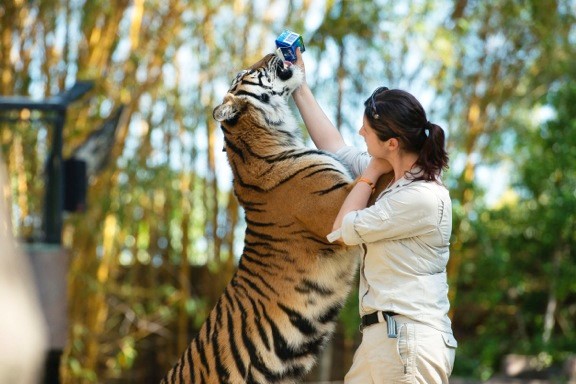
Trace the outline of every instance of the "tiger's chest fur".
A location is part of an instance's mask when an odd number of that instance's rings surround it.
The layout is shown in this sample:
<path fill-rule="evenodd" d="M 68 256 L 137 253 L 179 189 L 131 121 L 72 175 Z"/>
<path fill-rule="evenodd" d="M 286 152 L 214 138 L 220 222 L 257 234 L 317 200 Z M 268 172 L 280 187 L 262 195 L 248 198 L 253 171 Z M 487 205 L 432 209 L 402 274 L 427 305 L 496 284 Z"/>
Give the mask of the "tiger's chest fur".
<path fill-rule="evenodd" d="M 328 243 L 326 239 L 340 207 L 351 188 L 351 179 L 346 169 L 332 155 L 304 147 L 292 134 L 294 123 L 285 108 L 272 125 L 257 103 L 252 103 L 242 105 L 241 115 L 223 122 L 226 148 L 234 179 L 233 183 L 236 196 L 245 213 L 246 228 L 243 251 L 236 272 L 204 324 L 179 361 L 164 379 L 163 383 L 297 383 L 310 370 L 323 347 L 334 332 L 338 315 L 353 284 L 360 250 Z"/>

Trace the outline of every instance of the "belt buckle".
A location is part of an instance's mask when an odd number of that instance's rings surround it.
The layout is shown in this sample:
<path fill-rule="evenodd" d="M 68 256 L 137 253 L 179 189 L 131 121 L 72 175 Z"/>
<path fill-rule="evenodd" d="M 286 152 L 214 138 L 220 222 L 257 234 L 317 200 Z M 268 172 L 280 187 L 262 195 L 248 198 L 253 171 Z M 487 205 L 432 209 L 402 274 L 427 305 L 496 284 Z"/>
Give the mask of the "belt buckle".
<path fill-rule="evenodd" d="M 396 322 L 393 317 L 394 316 L 387 313 L 383 313 L 385 320 L 387 324 L 387 328 L 388 338 L 397 338 L 397 327 Z"/>

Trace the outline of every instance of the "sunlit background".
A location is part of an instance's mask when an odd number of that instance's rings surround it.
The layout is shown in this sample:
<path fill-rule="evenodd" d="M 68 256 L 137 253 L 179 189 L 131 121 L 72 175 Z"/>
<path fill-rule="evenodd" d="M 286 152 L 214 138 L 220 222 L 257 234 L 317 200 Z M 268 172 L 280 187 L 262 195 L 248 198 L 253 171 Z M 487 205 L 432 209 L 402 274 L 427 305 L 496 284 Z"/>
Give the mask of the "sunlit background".
<path fill-rule="evenodd" d="M 381 0 L 255 0 L 183 1 L 179 0 L 37 1 L 10 0 L 0 3 L 0 96 L 22 95 L 40 101 L 72 87 L 79 80 L 92 80 L 95 87 L 68 108 L 63 135 L 63 157 L 67 158 L 123 104 L 124 108 L 103 170 L 90 175 L 86 210 L 65 214 L 60 247 L 71 257 L 67 272 L 67 335 L 64 347 L 56 347 L 62 382 L 156 383 L 183 351 L 230 278 L 243 246 L 243 215 L 231 190 L 231 176 L 222 147 L 222 133 L 211 115 L 236 73 L 273 50 L 275 37 L 287 27 L 304 35 L 307 79 L 324 109 L 350 145 L 364 145 L 358 133 L 365 99 L 378 85 L 406 89 L 422 101 L 430 119 L 447 131 L 450 168 L 444 178 L 453 198 L 454 220 L 449 274 L 454 328 L 459 344 L 454 376 L 482 382 L 505 374 L 505 360 L 517 354 L 534 363 L 529 374 L 566 381 L 566 366 L 576 352 L 576 259 L 574 252 L 576 225 L 576 51 L 575 0 L 511 0 L 507 1 L 415 0 L 402 2 Z M 14 235 L 21 241 L 23 251 L 43 244 L 44 168 L 53 140 L 52 125 L 41 111 L 0 111 L 0 149 L 10 179 L 4 187 Z M 356 298 L 352 293 L 335 338 L 308 381 L 341 381 L 359 340 Z"/>

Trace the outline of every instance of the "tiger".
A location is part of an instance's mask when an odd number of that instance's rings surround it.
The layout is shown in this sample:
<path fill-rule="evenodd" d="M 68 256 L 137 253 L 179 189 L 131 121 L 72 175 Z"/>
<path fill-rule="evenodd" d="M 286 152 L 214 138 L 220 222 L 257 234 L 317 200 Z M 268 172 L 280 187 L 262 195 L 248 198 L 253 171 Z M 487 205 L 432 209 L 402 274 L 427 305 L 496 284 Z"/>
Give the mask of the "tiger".
<path fill-rule="evenodd" d="M 353 285 L 362 248 L 327 242 L 326 237 L 344 200 L 354 184 L 349 171 L 334 155 L 306 146 L 289 104 L 290 95 L 304 80 L 303 70 L 296 65 L 291 65 L 274 54 L 269 54 L 247 69 L 238 73 L 223 100 L 213 111 L 213 118 L 222 125 L 226 155 L 231 168 L 234 194 L 243 210 L 246 224 L 243 249 L 236 271 L 196 336 L 160 383 L 297 383 L 313 368 L 318 356 L 334 332 L 338 316 Z"/>

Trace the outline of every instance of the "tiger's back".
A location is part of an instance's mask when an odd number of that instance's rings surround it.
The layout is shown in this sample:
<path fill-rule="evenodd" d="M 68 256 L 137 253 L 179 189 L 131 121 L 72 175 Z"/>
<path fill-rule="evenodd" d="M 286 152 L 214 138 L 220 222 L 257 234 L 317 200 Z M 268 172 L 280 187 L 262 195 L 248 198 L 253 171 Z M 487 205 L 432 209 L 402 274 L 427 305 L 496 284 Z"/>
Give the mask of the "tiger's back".
<path fill-rule="evenodd" d="M 245 242 L 238 269 L 206 321 L 181 358 L 164 379 L 163 383 L 292 383 L 301 379 L 312 367 L 321 350 L 334 331 L 338 314 L 353 284 L 359 249 L 328 243 L 326 239 L 340 206 L 350 190 L 352 180 L 344 166 L 329 154 L 305 147 L 298 136 L 296 124 L 288 106 L 288 98 L 302 80 L 302 74 L 297 67 L 286 67 L 276 56 L 270 55 L 236 78 L 222 104 L 214 110 L 215 119 L 222 122 L 228 159 L 234 175 L 234 191 L 245 212 L 246 223 Z"/>

